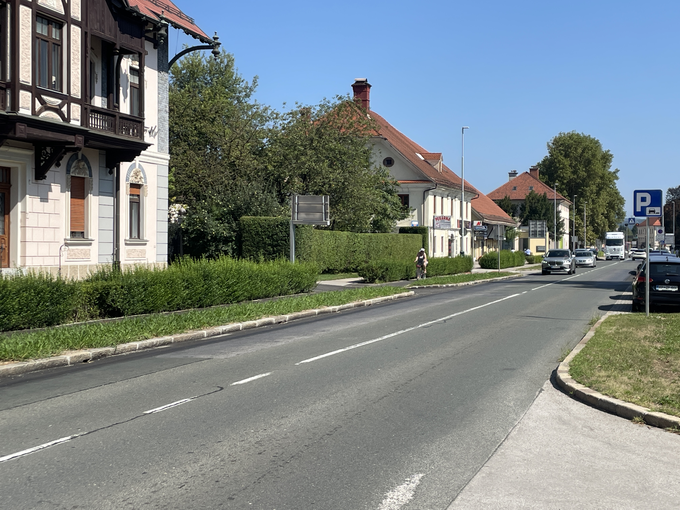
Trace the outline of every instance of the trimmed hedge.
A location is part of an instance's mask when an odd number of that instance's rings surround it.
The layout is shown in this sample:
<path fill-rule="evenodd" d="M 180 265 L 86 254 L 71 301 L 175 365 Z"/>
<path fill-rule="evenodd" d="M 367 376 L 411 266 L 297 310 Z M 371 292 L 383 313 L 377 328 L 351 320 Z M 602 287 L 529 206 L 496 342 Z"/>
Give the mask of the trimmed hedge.
<path fill-rule="evenodd" d="M 215 260 L 200 260 L 184 259 L 164 269 L 149 269 L 142 267 L 121 271 L 111 269 L 100 271 L 83 281 L 66 281 L 46 275 L 34 275 L 0 278 L 0 290 L 4 298 L 0 301 L 0 331 L 46 327 L 76 321 L 209 307 L 310 291 L 316 284 L 318 269 L 314 263 L 291 263 L 284 261 L 258 263 L 222 257 Z"/>
<path fill-rule="evenodd" d="M 289 259 L 290 253 L 290 219 L 285 217 L 242 217 L 239 221 L 239 231 L 238 240 L 240 256 L 245 259 L 256 260 L 275 260 L 279 258 Z M 296 260 L 310 260 L 313 230 L 312 225 L 295 225 L 295 252 Z"/>
<path fill-rule="evenodd" d="M 356 272 L 361 265 L 374 260 L 406 261 L 412 259 L 422 246 L 423 240 L 427 240 L 427 234 L 419 230 L 412 234 L 368 234 L 314 229 L 310 226 L 296 226 L 296 260 L 316 263 L 320 271 L 329 273 Z M 242 257 L 255 260 L 270 260 L 289 257 L 289 218 L 253 217 L 242 217 L 240 223 L 240 253 Z"/>
<path fill-rule="evenodd" d="M 391 261 L 383 260 L 381 261 L 373 261 L 362 265 L 358 270 L 358 274 L 369 283 L 395 281 L 414 278 L 416 275 L 414 260 L 405 261 Z M 473 261 L 471 256 L 457 256 L 452 258 L 446 257 L 428 259 L 427 274 L 428 277 L 448 275 L 463 273 L 471 271 L 473 266 Z"/>
<path fill-rule="evenodd" d="M 501 250 L 500 255 L 500 267 L 501 269 L 510 267 L 523 266 L 526 260 L 526 255 L 520 251 Z M 485 269 L 499 269 L 498 264 L 498 251 L 492 251 L 482 256 L 479 260 L 480 266 Z"/>
<path fill-rule="evenodd" d="M 418 234 L 422 236 L 422 247 L 425 248 L 426 252 L 429 253 L 429 231 L 428 227 L 419 226 L 417 227 L 399 227 L 398 234 Z"/>
<path fill-rule="evenodd" d="M 543 255 L 527 255 L 526 258 L 527 263 L 532 264 L 542 263 Z"/>

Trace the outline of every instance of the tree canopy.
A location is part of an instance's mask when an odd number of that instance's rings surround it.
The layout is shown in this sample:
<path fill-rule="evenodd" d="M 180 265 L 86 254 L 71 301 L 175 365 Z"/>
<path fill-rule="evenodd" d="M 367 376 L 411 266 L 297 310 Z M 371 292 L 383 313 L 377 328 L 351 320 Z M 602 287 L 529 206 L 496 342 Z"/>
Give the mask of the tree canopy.
<path fill-rule="evenodd" d="M 498 201 L 497 204 L 500 208 L 510 216 L 514 218 L 518 216 L 518 208 L 511 200 L 508 195 L 505 195 L 504 198 Z"/>
<path fill-rule="evenodd" d="M 532 190 L 526 195 L 525 200 L 521 205 L 519 213 L 521 224 L 527 226 L 530 220 L 545 220 L 547 229 L 549 233 L 550 238 L 554 239 L 554 233 L 555 217 L 553 201 L 548 199 L 546 194 L 539 194 Z M 557 222 L 557 237 L 564 235 L 564 223 L 561 217 Z"/>
<path fill-rule="evenodd" d="M 331 229 L 361 232 L 390 232 L 397 221 L 408 216 L 397 194 L 397 184 L 383 167 L 372 164 L 370 140 L 375 131 L 372 121 L 349 97 L 340 97 L 312 106 L 298 105 L 283 114 L 260 104 L 254 98 L 258 78 L 249 83 L 237 72 L 233 55 L 223 52 L 215 58 L 195 53 L 183 58 L 173 67 L 170 88 L 170 199 L 172 203 L 185 205 L 186 213 L 181 226 L 184 236 L 185 252 L 192 255 L 235 255 L 238 221 L 241 216 L 267 216 L 290 215 L 290 194 L 330 195 Z"/>
<path fill-rule="evenodd" d="M 551 187 L 555 185 L 558 192 L 570 200 L 576 196 L 575 219 L 576 233 L 583 233 L 583 214 L 586 209 L 587 244 L 593 244 L 596 239 L 603 239 L 606 231 L 615 231 L 625 217 L 624 200 L 617 187 L 619 169 L 611 170 L 613 156 L 610 151 L 603 149 L 601 143 L 596 138 L 580 133 L 571 132 L 558 134 L 547 144 L 548 154 L 538 163 L 540 179 Z"/>

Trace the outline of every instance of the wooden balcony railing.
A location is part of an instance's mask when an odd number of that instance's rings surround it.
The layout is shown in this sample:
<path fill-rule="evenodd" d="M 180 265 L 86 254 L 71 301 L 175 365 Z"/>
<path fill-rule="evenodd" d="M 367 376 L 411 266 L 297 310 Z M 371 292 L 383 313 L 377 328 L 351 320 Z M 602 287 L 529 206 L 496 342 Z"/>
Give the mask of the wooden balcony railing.
<path fill-rule="evenodd" d="M 110 110 L 89 106 L 85 108 L 87 109 L 86 116 L 89 128 L 135 139 L 144 140 L 144 123 L 142 119 Z"/>

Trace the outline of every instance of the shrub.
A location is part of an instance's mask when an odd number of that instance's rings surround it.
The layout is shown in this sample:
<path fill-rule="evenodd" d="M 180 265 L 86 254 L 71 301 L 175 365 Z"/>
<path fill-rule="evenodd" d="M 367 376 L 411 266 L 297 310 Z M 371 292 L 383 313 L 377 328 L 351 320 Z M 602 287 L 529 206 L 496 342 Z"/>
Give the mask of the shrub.
<path fill-rule="evenodd" d="M 102 269 L 84 281 L 72 282 L 41 275 L 0 278 L 0 330 L 4 331 L 52 326 L 78 320 L 106 318 L 215 306 L 310 291 L 316 284 L 318 269 L 314 263 L 290 263 L 284 260 L 259 263 L 233 259 L 223 256 L 215 260 L 184 258 L 164 269 L 132 268 L 124 270 Z"/>
<path fill-rule="evenodd" d="M 403 234 L 417 234 L 421 235 L 422 239 L 422 247 L 429 253 L 429 231 L 428 227 L 419 226 L 417 227 L 399 227 L 398 233 Z"/>
<path fill-rule="evenodd" d="M 358 274 L 367 281 L 371 283 L 378 282 L 396 281 L 415 277 L 415 265 L 412 259 L 408 261 L 374 261 L 363 264 L 358 270 Z M 453 258 L 443 257 L 430 259 L 427 268 L 427 277 L 457 274 L 471 271 L 473 263 L 471 256 L 458 256 Z"/>
<path fill-rule="evenodd" d="M 239 221 L 239 230 L 238 243 L 240 247 L 240 256 L 245 259 L 270 261 L 282 258 L 289 258 L 290 252 L 290 217 L 242 217 Z M 313 229 L 312 225 L 295 225 L 295 253 L 296 259 L 305 260 L 310 260 Z"/>
<path fill-rule="evenodd" d="M 0 276 L 0 331 L 54 326 L 71 320 L 73 312 L 76 289 L 65 280 L 53 277 L 49 274 L 29 272 L 25 275 Z"/>
<path fill-rule="evenodd" d="M 534 264 L 541 263 L 542 259 L 543 259 L 543 255 L 526 255 L 525 258 L 526 258 L 526 262 L 530 264 Z"/>
<path fill-rule="evenodd" d="M 500 269 L 505 268 L 525 265 L 526 255 L 520 251 L 513 252 L 509 250 L 501 250 L 500 255 Z M 498 251 L 492 251 L 482 256 L 479 261 L 481 267 L 487 269 L 499 269 L 498 264 Z"/>

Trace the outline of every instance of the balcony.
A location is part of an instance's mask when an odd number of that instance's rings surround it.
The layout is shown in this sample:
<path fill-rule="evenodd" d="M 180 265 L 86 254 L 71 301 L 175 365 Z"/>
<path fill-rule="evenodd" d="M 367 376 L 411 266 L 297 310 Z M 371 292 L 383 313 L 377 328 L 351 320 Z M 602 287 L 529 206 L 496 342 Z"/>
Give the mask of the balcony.
<path fill-rule="evenodd" d="M 143 119 L 114 111 L 90 106 L 86 106 L 86 111 L 87 127 L 91 129 L 143 141 L 144 137 L 144 124 Z"/>

